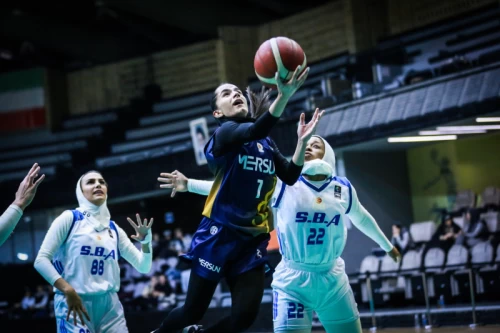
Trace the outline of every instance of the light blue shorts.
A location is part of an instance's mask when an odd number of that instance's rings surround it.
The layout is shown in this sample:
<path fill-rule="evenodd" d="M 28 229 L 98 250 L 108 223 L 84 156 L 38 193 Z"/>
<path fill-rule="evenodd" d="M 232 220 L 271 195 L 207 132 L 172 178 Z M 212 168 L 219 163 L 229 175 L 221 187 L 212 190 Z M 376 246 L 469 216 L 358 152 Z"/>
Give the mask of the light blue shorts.
<path fill-rule="evenodd" d="M 282 261 L 278 266 L 273 276 L 273 314 L 274 332 L 283 332 L 295 330 L 306 330 L 312 328 L 313 310 L 317 314 L 320 321 L 324 326 L 352 322 L 359 318 L 359 314 L 352 290 L 349 284 L 347 276 L 343 270 L 339 270 L 332 267 L 323 267 L 319 266 L 313 271 L 305 271 L 304 268 L 291 262 Z"/>
<path fill-rule="evenodd" d="M 73 316 L 73 311 L 68 321 L 66 320 L 68 309 L 65 296 L 61 294 L 55 294 L 54 301 L 55 314 L 57 325 L 57 333 L 128 333 L 123 308 L 116 293 L 111 291 L 110 293 L 90 296 L 80 296 L 84 306 L 88 313 L 91 321 L 89 323 L 85 317 L 85 325 L 82 325 L 79 318 L 77 316 L 77 326 L 74 325 Z"/>

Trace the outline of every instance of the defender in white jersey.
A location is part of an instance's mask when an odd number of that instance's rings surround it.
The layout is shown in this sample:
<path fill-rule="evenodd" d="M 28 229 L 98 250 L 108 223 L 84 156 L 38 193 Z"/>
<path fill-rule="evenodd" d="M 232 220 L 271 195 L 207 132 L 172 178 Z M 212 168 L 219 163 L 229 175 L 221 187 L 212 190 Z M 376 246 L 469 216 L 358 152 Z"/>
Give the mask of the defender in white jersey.
<path fill-rule="evenodd" d="M 347 235 L 345 221 L 348 217 L 355 226 L 381 246 L 396 262 L 402 257 L 382 232 L 374 219 L 359 202 L 355 189 L 346 178 L 335 176 L 335 155 L 330 145 L 319 136 L 313 136 L 308 142 L 302 175 L 294 185 L 289 186 L 279 181 L 272 199 L 275 224 L 282 260 L 274 272 L 272 285 L 274 295 L 273 310 L 274 332 L 311 333 L 313 312 L 316 312 L 327 333 L 361 333 L 361 328 L 358 310 L 346 275 L 344 262 L 340 256 L 345 246 Z M 176 191 L 186 190 L 205 195 L 211 190 L 212 182 L 188 179 L 180 173 L 176 181 Z"/>
<path fill-rule="evenodd" d="M 54 304 L 58 333 L 94 333 L 128 332 L 122 306 L 117 295 L 120 285 L 120 271 L 118 263 L 119 257 L 123 257 L 142 273 L 148 273 L 152 263 L 152 252 L 150 248 L 152 218 L 149 223 L 137 216 L 137 224 L 128 219 L 137 233 L 131 237 L 142 243 L 142 251 L 137 250 L 124 231 L 114 222 L 110 220 L 110 214 L 106 204 L 107 194 L 107 184 L 100 173 L 92 171 L 83 175 L 77 183 L 76 190 L 79 207 L 75 210 L 67 210 L 54 220 L 43 242 L 35 262 L 35 268 L 54 288 L 55 293 Z M 73 311 L 73 320 L 69 319 Z"/>
<path fill-rule="evenodd" d="M 377 243 L 396 260 L 400 260 L 400 255 L 380 229 L 374 219 L 359 202 L 355 189 L 346 178 L 335 176 L 335 155 L 330 145 L 319 136 L 314 136 L 309 140 L 306 152 L 306 161 L 300 179 L 292 186 L 278 184 L 272 200 L 272 206 L 274 210 L 275 224 L 282 259 L 273 276 L 272 286 L 274 295 L 273 310 L 274 332 L 311 332 L 313 311 L 317 314 L 327 333 L 354 333 L 361 332 L 361 327 L 358 310 L 346 275 L 344 262 L 340 256 L 345 246 L 347 235 L 345 220 L 349 218 L 354 225 Z"/>

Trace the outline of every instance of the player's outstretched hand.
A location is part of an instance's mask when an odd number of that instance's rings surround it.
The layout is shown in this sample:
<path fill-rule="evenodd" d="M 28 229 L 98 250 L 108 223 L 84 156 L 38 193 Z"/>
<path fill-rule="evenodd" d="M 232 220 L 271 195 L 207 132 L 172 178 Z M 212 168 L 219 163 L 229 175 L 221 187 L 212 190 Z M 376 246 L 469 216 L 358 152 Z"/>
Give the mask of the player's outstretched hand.
<path fill-rule="evenodd" d="M 399 263 L 401 261 L 402 257 L 400 253 L 397 249 L 396 247 L 393 247 L 391 251 L 388 252 L 388 255 L 397 263 Z"/>
<path fill-rule="evenodd" d="M 171 197 L 174 197 L 177 192 L 187 192 L 187 186 L 188 178 L 177 170 L 176 170 L 171 173 L 161 173 L 158 182 L 165 183 L 160 185 L 160 188 L 171 188 L 172 190 Z"/>
<path fill-rule="evenodd" d="M 131 218 L 127 217 L 128 222 L 131 224 L 134 229 L 136 233 L 136 234 L 131 236 L 131 238 L 140 242 L 144 240 L 150 231 L 154 220 L 152 217 L 149 222 L 149 224 L 146 217 L 141 223 L 141 218 L 139 214 L 136 214 L 137 225 Z"/>
<path fill-rule="evenodd" d="M 73 288 L 72 290 L 65 293 L 66 300 L 68 308 L 68 311 L 66 321 L 69 321 L 71 313 L 73 312 L 73 320 L 75 327 L 77 324 L 77 317 L 79 318 L 82 325 L 85 325 L 83 318 L 84 318 L 84 315 L 89 322 L 90 318 L 86 310 L 80 297 Z"/>
<path fill-rule="evenodd" d="M 280 77 L 278 71 L 275 75 L 276 84 L 278 92 L 285 98 L 290 98 L 300 87 L 305 81 L 308 75 L 310 69 L 308 66 L 301 74 L 302 68 L 300 64 L 294 72 L 292 78 L 288 82 L 284 82 Z"/>
<path fill-rule="evenodd" d="M 44 179 L 46 175 L 42 175 L 37 179 L 40 169 L 40 167 L 36 162 L 30 170 L 26 176 L 20 184 L 18 189 L 15 195 L 15 201 L 12 203 L 14 204 L 23 210 L 31 203 L 36 193 L 37 189 L 39 185 Z"/>
<path fill-rule="evenodd" d="M 311 120 L 306 124 L 305 121 L 305 115 L 303 112 L 300 116 L 300 119 L 298 128 L 297 132 L 299 140 L 304 141 L 302 142 L 307 142 L 315 132 L 319 121 L 323 115 L 324 114 L 324 110 L 320 112 L 318 108 L 317 108 L 314 113 Z"/>

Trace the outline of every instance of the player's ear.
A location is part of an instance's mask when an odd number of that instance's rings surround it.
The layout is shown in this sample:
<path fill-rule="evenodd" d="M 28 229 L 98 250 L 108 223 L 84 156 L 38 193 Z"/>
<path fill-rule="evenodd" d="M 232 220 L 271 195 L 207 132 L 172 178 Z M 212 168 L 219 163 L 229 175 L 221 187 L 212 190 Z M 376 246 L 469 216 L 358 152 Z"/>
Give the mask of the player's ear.
<path fill-rule="evenodd" d="M 221 110 L 215 110 L 213 111 L 213 115 L 215 118 L 219 118 L 223 116 L 223 114 Z"/>

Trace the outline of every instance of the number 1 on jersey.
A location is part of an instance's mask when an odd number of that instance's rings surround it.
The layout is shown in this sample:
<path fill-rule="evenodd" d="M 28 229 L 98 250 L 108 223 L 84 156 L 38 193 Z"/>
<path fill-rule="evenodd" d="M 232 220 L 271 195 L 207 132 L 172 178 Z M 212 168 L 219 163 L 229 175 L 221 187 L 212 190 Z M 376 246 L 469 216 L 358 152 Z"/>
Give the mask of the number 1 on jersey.
<path fill-rule="evenodd" d="M 261 191 L 263 184 L 263 180 L 261 179 L 257 179 L 258 186 L 256 198 L 260 198 Z"/>

